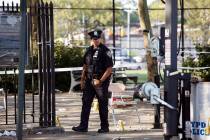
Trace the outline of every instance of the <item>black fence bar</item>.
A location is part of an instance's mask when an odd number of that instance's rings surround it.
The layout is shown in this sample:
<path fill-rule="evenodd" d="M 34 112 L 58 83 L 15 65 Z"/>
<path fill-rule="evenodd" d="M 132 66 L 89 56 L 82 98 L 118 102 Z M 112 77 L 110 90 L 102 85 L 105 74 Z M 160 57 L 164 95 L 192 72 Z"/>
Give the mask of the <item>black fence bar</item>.
<path fill-rule="evenodd" d="M 8 111 L 7 108 L 8 110 L 8 106 L 7 102 L 8 104 L 7 99 L 7 92 L 8 94 L 7 90 L 5 91 L 4 100 L 5 114 L 5 121 L 7 125 L 8 123 Z M 7 68 L 5 68 L 5 79 L 7 79 Z M 7 89 L 7 86 L 5 81 L 4 88 L 5 89 Z"/>
<path fill-rule="evenodd" d="M 16 12 L 19 12 L 19 7 L 17 2 L 16 5 Z"/>
<path fill-rule="evenodd" d="M 35 76 L 34 71 L 34 55 L 33 57 L 34 52 L 33 49 L 34 51 L 33 46 L 34 45 L 32 41 L 31 48 L 31 53 L 32 57 L 31 57 L 32 71 L 32 80 L 31 78 L 32 82 L 32 112 L 33 116 L 32 114 L 33 120 L 34 123 L 35 121 L 35 115 L 34 117 L 35 111 L 35 98 L 34 100 L 35 92 L 35 84 L 34 80 L 35 82 L 34 77 L 35 77 L 34 74 Z"/>
<path fill-rule="evenodd" d="M 42 101 L 43 89 L 42 82 L 43 84 L 42 68 L 42 47 L 41 40 L 42 42 L 41 35 L 41 18 L 40 14 L 41 14 L 40 4 L 38 3 L 34 4 L 36 5 L 38 21 L 37 24 L 38 22 L 38 47 L 39 45 L 38 52 L 39 50 L 38 57 L 38 67 L 39 71 L 38 76 L 38 83 L 39 95 L 40 111 L 40 116 L 39 120 L 40 126 L 43 126 L 43 105 Z"/>
<path fill-rule="evenodd" d="M 8 99 L 7 101 L 8 97 L 7 99 L 8 95 L 8 93 L 9 92 L 5 91 L 5 110 L 6 118 L 5 116 L 6 122 L 7 125 L 8 123 Z"/>
<path fill-rule="evenodd" d="M 35 102 L 34 97 L 35 96 L 34 93 L 35 95 L 34 91 L 34 87 L 32 82 L 32 121 L 34 124 L 35 120 L 35 104 L 34 106 Z M 32 79 L 32 81 L 33 81 L 33 80 Z"/>
<path fill-rule="evenodd" d="M 14 102 L 15 108 L 14 106 L 15 118 L 15 125 L 17 122 L 17 101 L 16 103 L 17 99 L 17 95 L 18 94 L 14 93 Z"/>
<path fill-rule="evenodd" d="M 34 124 L 35 120 L 35 115 L 34 117 L 35 111 L 35 105 L 34 100 L 35 102 L 34 98 L 35 90 L 34 83 L 35 85 L 34 80 L 34 55 L 33 57 L 34 53 L 33 34 L 32 28 L 32 6 L 31 4 L 29 10 L 30 8 L 30 10 L 28 18 L 28 32 L 31 39 L 30 43 L 30 47 L 28 48 L 30 48 L 31 58 L 31 66 L 32 72 L 31 79 L 32 77 L 31 82 L 32 86 L 31 84 L 32 92 L 32 121 Z M 34 10 L 36 10 L 36 8 L 33 9 Z"/>
<path fill-rule="evenodd" d="M 11 9 L 12 7 L 12 12 L 14 12 L 14 2 L 12 0 L 12 6 Z"/>
<path fill-rule="evenodd" d="M 51 83 L 50 85 L 51 81 L 50 83 L 51 79 L 50 66 L 50 45 L 49 40 L 50 42 L 49 37 L 50 39 L 49 34 L 50 34 L 49 29 L 49 10 L 48 3 L 46 3 L 45 6 L 46 22 L 46 43 L 47 41 L 46 48 L 46 56 L 47 60 L 46 58 L 47 66 L 47 96 L 48 106 L 47 104 L 48 112 L 48 126 L 51 126 L 51 122 L 52 124 L 51 119 Z"/>
<path fill-rule="evenodd" d="M 2 5 L 2 10 L 5 11 L 5 5 L 3 0 Z"/>
<path fill-rule="evenodd" d="M 45 29 L 46 25 L 46 21 L 45 16 L 46 14 L 44 8 L 45 10 L 44 3 L 41 3 L 41 19 L 42 23 L 41 21 L 42 25 L 42 59 L 43 57 L 42 62 L 42 66 L 43 70 L 42 68 L 43 80 L 43 96 L 44 94 L 43 100 L 44 98 L 43 103 L 44 101 L 43 105 L 44 104 L 43 110 L 44 108 L 44 126 L 47 126 L 47 122 L 48 122 L 47 118 L 48 114 L 47 116 L 48 112 L 47 105 L 47 101 L 48 103 L 47 98 L 48 100 L 47 95 L 48 97 L 47 92 L 47 74 L 46 70 L 47 66 L 46 61 L 46 27 Z"/>
<path fill-rule="evenodd" d="M 8 2 L 6 7 L 7 11 L 9 11 L 9 7 L 10 9 Z"/>
<path fill-rule="evenodd" d="M 54 3 L 50 2 L 50 18 L 49 16 L 50 24 L 50 43 L 51 45 L 50 50 L 50 54 L 51 62 L 50 60 L 51 74 L 51 89 L 52 95 L 51 93 L 52 97 L 52 106 L 51 104 L 52 110 L 52 126 L 56 126 L 56 111 L 55 106 L 56 108 L 55 103 L 55 74 L 54 59 L 54 26 L 53 22 L 54 24 L 53 11 L 53 4 Z"/>
<path fill-rule="evenodd" d="M 14 105 L 15 119 L 15 125 L 17 122 L 17 101 L 16 103 L 17 99 L 17 94 L 16 94 L 18 90 L 17 91 L 18 84 L 17 80 L 15 79 L 17 79 L 15 71 L 17 69 L 14 69 L 14 77 L 12 78 L 14 78 L 13 82 L 15 86 L 14 97 Z"/>
<path fill-rule="evenodd" d="M 26 106 L 25 97 L 25 93 L 24 91 L 23 102 L 24 102 L 23 105 L 23 115 L 24 113 L 23 118 L 23 123 L 26 123 Z"/>

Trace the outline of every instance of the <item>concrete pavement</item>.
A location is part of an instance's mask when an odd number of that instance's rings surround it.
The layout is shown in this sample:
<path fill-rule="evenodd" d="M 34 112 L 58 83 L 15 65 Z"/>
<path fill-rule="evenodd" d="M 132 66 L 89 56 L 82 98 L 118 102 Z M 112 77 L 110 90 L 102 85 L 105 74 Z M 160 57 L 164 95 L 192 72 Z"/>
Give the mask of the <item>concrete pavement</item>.
<path fill-rule="evenodd" d="M 98 112 L 93 106 L 92 108 L 89 123 L 89 128 L 87 133 L 81 133 L 75 132 L 71 130 L 72 126 L 78 125 L 80 120 L 81 102 L 81 93 L 74 93 L 70 94 L 66 93 L 57 94 L 56 99 L 56 110 L 59 120 L 61 127 L 63 127 L 66 133 L 52 134 L 48 134 L 40 133 L 32 134 L 24 136 L 24 140 L 159 140 L 163 139 L 163 133 L 162 129 L 153 129 L 154 115 L 154 110 L 153 106 L 146 102 L 142 102 L 138 104 L 138 108 L 140 115 L 140 123 L 138 122 L 138 118 L 135 109 L 131 107 L 125 108 L 119 108 L 115 110 L 116 119 L 123 121 L 124 125 L 124 132 L 118 125 L 117 129 L 114 125 L 111 112 L 109 114 L 110 132 L 105 134 L 100 134 L 96 132 L 100 127 L 100 122 Z M 125 93 L 131 95 L 133 94 L 132 90 Z M 163 113 L 161 110 L 161 123 L 163 119 L 162 114 Z"/>
<path fill-rule="evenodd" d="M 121 108 L 116 109 L 115 111 L 117 122 L 120 120 L 124 123 L 124 132 L 121 126 L 115 127 L 114 125 L 112 115 L 110 110 L 109 113 L 110 133 L 102 134 L 97 133 L 97 131 L 100 127 L 100 123 L 99 114 L 97 110 L 93 107 L 92 108 L 90 116 L 88 132 L 84 133 L 73 132 L 71 129 L 74 126 L 78 125 L 80 120 L 81 104 L 82 106 L 81 99 L 81 93 L 74 93 L 70 94 L 66 93 L 56 93 L 56 111 L 59 122 L 57 125 L 58 127 L 59 125 L 66 131 L 62 133 L 58 132 L 50 131 L 50 133 L 46 133 L 41 130 L 34 133 L 24 133 L 23 140 L 163 140 L 163 129 L 153 129 L 154 117 L 154 107 L 147 102 L 141 102 L 138 104 L 138 108 L 140 115 L 140 124 L 137 116 L 135 109 L 131 107 Z M 33 123 L 24 125 L 24 129 L 28 128 L 29 129 L 38 125 L 36 123 L 33 127 Z M 0 140 L 11 140 L 15 139 L 15 137 L 0 137 Z M 161 114 L 160 118 L 162 124 L 163 121 L 163 110 L 161 107 Z M 126 91 L 126 95 L 127 94 L 133 95 L 133 91 Z"/>

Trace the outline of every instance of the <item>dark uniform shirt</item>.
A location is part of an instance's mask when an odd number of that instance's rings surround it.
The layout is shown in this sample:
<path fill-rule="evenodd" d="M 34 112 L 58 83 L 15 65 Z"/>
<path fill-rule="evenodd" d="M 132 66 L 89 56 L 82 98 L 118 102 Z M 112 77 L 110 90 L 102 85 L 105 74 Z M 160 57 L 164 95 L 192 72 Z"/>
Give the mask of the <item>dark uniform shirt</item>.
<path fill-rule="evenodd" d="M 101 44 L 97 47 L 99 48 L 94 49 L 94 47 L 92 46 L 89 47 L 86 52 L 84 56 L 84 58 L 83 63 L 88 66 L 88 70 L 86 74 L 86 75 L 88 78 L 89 79 L 95 78 L 99 79 L 101 78 L 108 67 L 112 67 L 113 65 L 112 56 L 111 52 L 107 47 L 102 44 Z M 109 80 L 110 77 L 106 79 Z"/>

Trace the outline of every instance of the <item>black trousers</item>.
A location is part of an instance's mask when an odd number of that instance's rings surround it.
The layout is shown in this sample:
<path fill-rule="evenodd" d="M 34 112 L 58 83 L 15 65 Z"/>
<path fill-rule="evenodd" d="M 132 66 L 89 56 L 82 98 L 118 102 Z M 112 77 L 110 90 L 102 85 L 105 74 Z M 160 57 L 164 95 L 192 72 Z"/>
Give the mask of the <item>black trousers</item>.
<path fill-rule="evenodd" d="M 90 116 L 91 107 L 94 97 L 96 96 L 98 100 L 99 104 L 99 112 L 101 123 L 101 128 L 107 128 L 109 127 L 108 118 L 108 91 L 109 81 L 107 81 L 103 82 L 101 86 L 96 88 L 91 84 L 91 80 L 87 80 L 85 84 L 84 91 L 83 89 L 82 106 L 81 117 L 80 126 L 82 126 L 84 128 L 88 128 L 89 114 Z"/>

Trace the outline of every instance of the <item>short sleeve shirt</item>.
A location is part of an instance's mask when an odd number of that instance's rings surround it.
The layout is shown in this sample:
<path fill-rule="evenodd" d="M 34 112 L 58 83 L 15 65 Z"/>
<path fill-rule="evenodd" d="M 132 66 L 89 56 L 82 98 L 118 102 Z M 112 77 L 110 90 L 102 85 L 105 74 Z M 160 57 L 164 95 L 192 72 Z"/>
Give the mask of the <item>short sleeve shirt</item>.
<path fill-rule="evenodd" d="M 112 54 L 110 50 L 105 46 L 102 44 L 100 44 L 97 49 L 93 49 L 93 46 L 90 46 L 87 50 L 84 56 L 83 63 L 84 64 L 86 64 L 90 70 L 88 70 L 88 73 L 97 74 L 101 76 L 102 76 L 104 72 L 105 72 L 108 67 L 113 67 Z"/>

